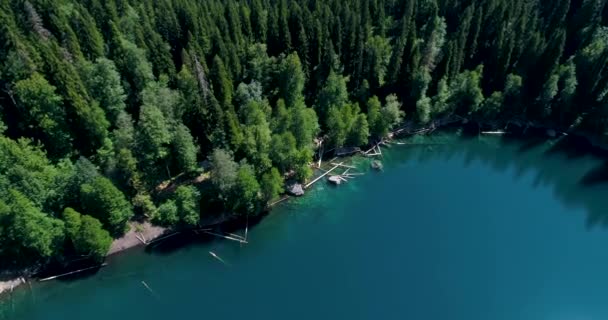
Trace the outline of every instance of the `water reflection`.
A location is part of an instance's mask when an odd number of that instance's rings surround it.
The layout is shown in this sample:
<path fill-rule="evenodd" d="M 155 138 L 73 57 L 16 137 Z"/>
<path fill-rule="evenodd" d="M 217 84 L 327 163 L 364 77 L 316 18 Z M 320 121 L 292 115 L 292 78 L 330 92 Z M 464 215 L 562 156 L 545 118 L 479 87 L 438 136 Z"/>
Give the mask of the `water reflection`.
<path fill-rule="evenodd" d="M 533 187 L 550 187 L 556 197 L 568 208 L 584 208 L 587 214 L 586 221 L 588 227 L 601 226 L 608 227 L 608 196 L 608 152 L 592 146 L 584 139 L 569 136 L 550 141 L 539 137 L 522 138 L 481 136 L 477 137 L 463 137 L 445 133 L 423 138 L 419 137 L 407 141 L 416 145 L 403 146 L 404 152 L 394 152 L 397 161 L 406 161 L 410 160 L 422 162 L 439 159 L 445 161 L 451 161 L 458 157 L 464 158 L 464 167 L 470 167 L 476 162 L 480 162 L 499 172 L 514 171 L 514 179 L 519 180 L 523 175 L 531 173 L 534 177 Z"/>

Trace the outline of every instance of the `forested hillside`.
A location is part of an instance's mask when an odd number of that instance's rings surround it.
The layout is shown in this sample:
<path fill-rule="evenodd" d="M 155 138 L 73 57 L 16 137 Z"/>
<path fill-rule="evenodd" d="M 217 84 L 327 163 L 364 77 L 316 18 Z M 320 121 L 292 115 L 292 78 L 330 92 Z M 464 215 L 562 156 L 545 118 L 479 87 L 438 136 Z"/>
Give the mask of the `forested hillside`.
<path fill-rule="evenodd" d="M 282 192 L 284 178 L 303 180 L 313 174 L 309 166 L 319 140 L 323 139 L 325 147 L 360 146 L 383 136 L 404 120 L 422 124 L 453 113 L 475 120 L 532 121 L 550 126 L 580 130 L 599 136 L 608 134 L 608 6 L 606 0 L 167 0 L 0 0 L 0 106 L 2 110 L 0 145 L 0 268 L 18 268 L 85 255 L 102 258 L 113 238 L 125 233 L 126 223 L 135 216 L 145 216 L 157 224 L 179 228 L 196 226 L 201 216 L 223 211 L 255 215 Z M 213 187 L 202 190 L 196 185 L 184 184 L 162 197 L 155 191 L 158 184 L 177 176 L 207 179 Z"/>

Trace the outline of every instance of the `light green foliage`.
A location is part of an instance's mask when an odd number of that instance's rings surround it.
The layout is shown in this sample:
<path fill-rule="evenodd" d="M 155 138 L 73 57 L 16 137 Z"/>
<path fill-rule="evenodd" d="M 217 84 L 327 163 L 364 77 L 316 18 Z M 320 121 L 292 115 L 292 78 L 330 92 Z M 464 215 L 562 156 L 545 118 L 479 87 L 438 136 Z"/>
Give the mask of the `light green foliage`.
<path fill-rule="evenodd" d="M 315 105 L 316 111 L 321 118 L 322 119 L 328 119 L 327 116 L 330 108 L 335 107 L 340 108 L 348 102 L 347 78 L 340 75 L 331 70 L 328 77 L 318 95 Z M 326 122 L 324 122 L 327 128 L 328 127 Z"/>
<path fill-rule="evenodd" d="M 23 139 L 15 141 L 0 135 L 0 174 L 3 178 L 0 182 L 0 190 L 4 193 L 8 192 L 8 189 L 14 189 L 27 196 L 39 208 L 48 207 L 50 202 L 66 191 L 61 187 L 60 174 L 55 167 L 53 167 L 46 157 L 45 153 L 40 148 L 33 145 L 29 140 Z"/>
<path fill-rule="evenodd" d="M 251 102 L 255 102 L 259 103 L 263 102 L 263 94 L 262 87 L 260 83 L 255 80 L 248 84 L 242 83 L 238 85 L 235 95 L 235 101 L 237 105 L 241 107 L 245 106 Z"/>
<path fill-rule="evenodd" d="M 431 31 L 428 38 L 425 42 L 424 45 L 425 48 L 423 54 L 423 64 L 429 72 L 435 68 L 438 56 L 440 54 L 446 39 L 446 23 L 444 18 L 436 16 L 437 17 L 432 18 L 428 25 L 426 27 Z"/>
<path fill-rule="evenodd" d="M 296 139 L 299 148 L 310 148 L 313 142 L 313 140 L 319 130 L 318 119 L 314 110 L 305 106 L 303 101 L 300 99 L 292 109 L 288 110 L 292 116 L 290 130 Z"/>
<path fill-rule="evenodd" d="M 388 133 L 388 129 L 386 126 L 381 114 L 381 105 L 380 101 L 376 95 L 367 100 L 367 110 L 368 120 L 370 128 L 370 132 L 373 136 L 378 137 L 384 137 Z"/>
<path fill-rule="evenodd" d="M 276 134 L 272 136 L 270 151 L 270 157 L 274 165 L 282 171 L 280 172 L 286 172 L 293 167 L 294 161 L 297 157 L 298 152 L 296 140 L 291 132 L 286 132 L 282 134 Z"/>
<path fill-rule="evenodd" d="M 367 117 L 370 129 L 370 134 L 376 137 L 382 138 L 386 137 L 392 128 L 403 121 L 404 113 L 401 109 L 401 104 L 395 95 L 390 95 L 386 97 L 386 102 L 384 106 L 381 106 L 379 99 L 375 96 L 369 99 L 367 103 L 367 108 L 368 112 Z"/>
<path fill-rule="evenodd" d="M 271 131 L 264 110 L 268 108 L 266 103 L 262 102 L 258 102 L 251 100 L 241 111 L 241 115 L 243 126 L 243 133 L 244 137 L 243 142 L 243 149 L 247 158 L 251 160 L 258 170 L 263 171 L 270 167 L 269 151 L 271 140 Z"/>
<path fill-rule="evenodd" d="M 491 119 L 497 116 L 500 112 L 503 106 L 504 98 L 502 92 L 498 91 L 491 94 L 484 102 L 480 110 L 484 116 Z"/>
<path fill-rule="evenodd" d="M 357 103 L 353 104 L 346 104 L 339 109 L 338 107 L 331 107 L 329 111 L 327 123 L 328 127 L 328 134 L 331 144 L 335 147 L 341 147 L 346 145 L 351 146 L 358 146 L 368 144 L 369 128 L 366 116 L 360 113 L 360 109 Z"/>
<path fill-rule="evenodd" d="M 251 79 L 255 81 L 260 82 L 263 86 L 267 86 L 272 81 L 270 73 L 274 63 L 273 58 L 270 58 L 267 53 L 267 48 L 265 44 L 255 43 L 247 48 L 247 65 L 246 76 Z"/>
<path fill-rule="evenodd" d="M 200 218 L 200 194 L 196 188 L 192 186 L 181 186 L 176 189 L 175 195 L 175 203 L 178 209 L 178 215 L 182 223 L 186 226 L 192 227 L 198 225 Z"/>
<path fill-rule="evenodd" d="M 14 92 L 21 112 L 28 118 L 31 125 L 37 127 L 43 134 L 45 138 L 44 141 L 50 152 L 57 155 L 63 155 L 69 151 L 71 138 L 70 135 L 70 130 L 66 122 L 66 116 L 63 107 L 62 97 L 56 93 L 56 88 L 48 83 L 48 82 L 40 73 L 34 73 L 30 78 L 19 81 L 15 84 Z"/>
<path fill-rule="evenodd" d="M 297 53 L 291 53 L 281 63 L 280 67 L 279 84 L 279 91 L 280 97 L 284 99 L 287 106 L 289 108 L 295 105 L 297 101 L 301 99 L 305 82 L 305 77 L 300 59 Z"/>
<path fill-rule="evenodd" d="M 259 206 L 260 186 L 256 178 L 254 168 L 248 164 L 241 164 L 237 172 L 234 191 L 236 196 L 234 200 L 234 209 L 239 212 L 246 213 L 257 213 Z"/>
<path fill-rule="evenodd" d="M 348 124 L 346 121 L 349 119 L 344 119 L 343 115 L 338 107 L 331 107 L 328 112 L 326 124 L 327 128 L 327 132 L 333 146 L 338 147 L 343 146 L 346 141 L 346 139 L 348 132 Z"/>
<path fill-rule="evenodd" d="M 425 124 L 429 122 L 430 121 L 432 104 L 431 105 L 431 100 L 428 96 L 423 96 L 417 101 L 416 106 L 416 111 L 418 118 L 418 122 Z"/>
<path fill-rule="evenodd" d="M 401 110 L 402 105 L 399 101 L 396 95 L 392 94 L 386 97 L 385 102 L 386 102 L 381 111 L 382 118 L 390 130 L 394 127 L 402 122 L 405 116 L 405 112 Z"/>
<path fill-rule="evenodd" d="M 158 214 L 158 210 L 153 201 L 151 196 L 148 193 L 140 192 L 135 195 L 131 201 L 135 210 L 140 213 L 147 217 L 154 217 Z"/>
<path fill-rule="evenodd" d="M 145 51 L 130 41 L 123 39 L 120 42 L 120 46 L 118 54 L 119 56 L 115 58 L 115 62 L 121 71 L 127 75 L 132 84 L 131 92 L 135 95 L 139 94 L 150 82 L 154 81 L 154 75 L 152 71 L 152 67 L 148 60 L 147 60 Z"/>
<path fill-rule="evenodd" d="M 174 157 L 177 163 L 177 167 L 180 172 L 187 172 L 195 170 L 197 166 L 197 161 L 198 146 L 194 142 L 189 130 L 185 125 L 179 123 L 175 129 L 172 141 Z"/>
<path fill-rule="evenodd" d="M 453 80 L 451 81 L 450 90 L 452 92 L 451 99 L 451 103 L 454 109 L 460 111 L 471 113 L 477 112 L 484 99 L 483 93 L 481 87 L 481 82 L 483 71 L 483 65 L 479 65 L 475 70 L 468 70 L 461 73 Z"/>
<path fill-rule="evenodd" d="M 558 89 L 559 78 L 559 74 L 552 74 L 544 85 L 539 99 L 541 110 L 541 115 L 545 117 L 551 115 L 552 109 L 551 103 L 554 98 L 558 93 L 559 87 Z"/>
<path fill-rule="evenodd" d="M 310 176 L 315 140 L 323 138 L 323 148 L 365 144 L 369 135 L 381 139 L 404 120 L 403 109 L 413 114 L 407 123 L 416 125 L 459 115 L 475 121 L 527 122 L 603 135 L 608 124 L 608 27 L 602 0 L 383 1 L 353 0 L 208 1 L 158 0 L 122 1 L 5 1 L 0 6 L 0 108 L 3 112 L 0 135 L 0 267 L 22 265 L 30 267 L 73 254 L 70 241 L 57 241 L 52 231 L 30 240 L 27 232 L 38 233 L 38 223 L 24 224 L 26 232 L 16 233 L 14 203 L 27 211 L 25 221 L 41 220 L 46 230 L 61 219 L 74 226 L 74 214 L 61 215 L 67 206 L 95 217 L 116 236 L 124 224 L 132 209 L 167 226 L 196 225 L 197 209 L 181 210 L 173 186 L 190 185 L 190 175 L 182 173 L 196 170 L 198 159 L 209 157 L 212 186 L 205 202 L 211 209 L 255 213 L 276 194 L 280 176 L 303 180 Z M 90 237 L 102 244 L 104 238 L 89 218 Z M 170 199 L 156 207 L 152 195 Z M 159 182 L 178 176 L 169 187 Z M 365 102 L 364 115 L 358 107 Z"/>
<path fill-rule="evenodd" d="M 160 225 L 165 226 L 171 226 L 176 225 L 179 221 L 180 217 L 178 215 L 178 209 L 176 204 L 174 200 L 167 200 L 159 206 L 157 211 L 157 215 L 153 217 L 153 222 Z"/>
<path fill-rule="evenodd" d="M 279 172 L 276 168 L 272 168 L 270 171 L 263 174 L 260 183 L 262 198 L 265 202 L 268 202 L 277 199 L 283 190 L 283 178 Z"/>
<path fill-rule="evenodd" d="M 561 77 L 560 81 L 561 81 L 560 87 L 562 88 L 560 94 L 560 98 L 562 103 L 569 105 L 574 97 L 576 93 L 578 82 L 576 74 L 576 66 L 573 61 L 574 60 L 569 60 L 567 64 L 560 66 L 559 71 Z"/>
<path fill-rule="evenodd" d="M 14 255 L 13 258 L 22 263 L 29 259 L 35 260 L 49 258 L 59 250 L 64 237 L 64 225 L 62 221 L 48 216 L 39 209 L 22 193 L 14 189 L 9 189 L 7 193 L 2 196 L 7 200 L 4 204 L 0 203 L 0 219 L 7 228 L 5 234 L 0 235 L 3 239 L 5 250 Z"/>
<path fill-rule="evenodd" d="M 66 208 L 63 212 L 63 217 L 65 222 L 66 234 L 71 241 L 76 253 L 90 256 L 97 260 L 102 260 L 108 251 L 112 242 L 112 238 L 108 232 L 102 228 L 102 224 L 96 219 L 87 215 L 82 215 L 71 208 Z"/>
<path fill-rule="evenodd" d="M 104 228 L 108 230 L 114 235 L 121 235 L 125 231 L 127 221 L 132 217 L 133 213 L 131 205 L 126 199 L 124 195 L 107 178 L 101 177 L 97 177 L 90 182 L 82 185 L 80 189 L 80 195 L 83 211 L 98 219 L 104 224 Z"/>
<path fill-rule="evenodd" d="M 83 215 L 81 218 L 81 222 L 80 231 L 77 237 L 73 239 L 75 247 L 79 252 L 86 253 L 98 260 L 102 260 L 107 253 L 112 243 L 112 239 L 108 231 L 104 230 L 99 220 L 87 215 Z"/>
<path fill-rule="evenodd" d="M 358 146 L 367 145 L 369 136 L 370 135 L 369 130 L 369 126 L 367 120 L 366 114 L 358 113 L 360 114 L 356 115 L 351 127 L 347 141 L 349 145 Z"/>
<path fill-rule="evenodd" d="M 238 164 L 234 160 L 233 156 L 228 152 L 222 149 L 214 149 L 209 160 L 210 160 L 212 169 L 211 174 L 211 178 L 212 182 L 220 192 L 225 193 L 229 192 L 232 189 L 236 182 L 238 168 Z"/>
<path fill-rule="evenodd" d="M 128 113 L 124 112 L 120 112 L 117 117 L 115 126 L 117 127 L 112 131 L 111 137 L 114 145 L 116 149 L 130 149 L 134 146 L 135 140 L 135 131 L 132 118 Z"/>
<path fill-rule="evenodd" d="M 126 107 L 125 101 L 127 97 L 121 83 L 120 75 L 117 70 L 114 62 L 105 58 L 99 58 L 93 63 L 86 64 L 84 68 L 84 80 L 91 97 L 99 102 L 100 106 L 105 112 L 111 123 L 115 123 L 118 116 Z"/>
<path fill-rule="evenodd" d="M 437 89 L 437 93 L 432 99 L 432 112 L 437 115 L 444 113 L 449 107 L 448 102 L 450 98 L 451 94 L 446 76 L 439 81 Z"/>
<path fill-rule="evenodd" d="M 66 236 L 70 238 L 70 239 L 74 239 L 78 234 L 81 226 L 81 216 L 78 212 L 71 208 L 66 208 L 63 212 L 63 218 L 66 232 Z"/>
<path fill-rule="evenodd" d="M 138 125 L 137 138 L 137 144 L 141 151 L 143 157 L 149 166 L 153 166 L 158 161 L 166 158 L 170 152 L 168 147 L 171 142 L 172 136 L 168 126 L 168 124 L 161 110 L 155 105 L 144 105 L 141 107 Z"/>
<path fill-rule="evenodd" d="M 371 79 L 371 84 L 372 88 L 377 88 L 384 85 L 388 65 L 390 61 L 391 53 L 392 49 L 388 38 L 377 35 L 368 39 L 365 50 L 368 57 L 368 61 L 367 66 L 369 75 L 368 78 Z"/>
<path fill-rule="evenodd" d="M 178 92 L 169 88 L 167 83 L 168 79 L 162 75 L 158 81 L 154 82 L 150 82 L 142 92 L 142 101 L 144 106 L 154 106 L 161 110 L 166 119 L 165 122 L 172 122 L 182 117 L 183 111 L 178 109 L 180 97 Z"/>

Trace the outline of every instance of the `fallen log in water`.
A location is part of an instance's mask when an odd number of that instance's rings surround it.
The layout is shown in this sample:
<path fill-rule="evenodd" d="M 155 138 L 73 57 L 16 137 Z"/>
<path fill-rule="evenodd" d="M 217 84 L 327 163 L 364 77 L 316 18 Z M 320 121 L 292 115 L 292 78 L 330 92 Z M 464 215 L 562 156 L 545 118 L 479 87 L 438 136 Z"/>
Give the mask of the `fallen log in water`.
<path fill-rule="evenodd" d="M 41 279 L 38 281 L 42 282 L 51 280 L 66 276 L 83 272 L 85 271 L 103 267 L 108 265 L 106 264 L 108 263 L 103 263 L 102 265 L 96 266 L 86 268 L 62 274 Z"/>
<path fill-rule="evenodd" d="M 334 170 L 339 167 L 339 165 L 335 165 L 334 167 L 329 170 L 312 181 L 305 186 L 304 188 L 308 188 L 315 183 L 330 173 Z M 344 163 L 340 163 L 341 166 Z"/>
<path fill-rule="evenodd" d="M 332 163 L 334 162 L 330 163 L 335 166 L 337 166 L 350 169 L 356 169 L 356 167 L 342 164 L 343 163 Z"/>
<path fill-rule="evenodd" d="M 142 280 L 141 282 L 144 287 L 152 294 L 155 298 L 160 300 L 160 298 L 150 287 L 146 282 Z"/>
<path fill-rule="evenodd" d="M 209 231 L 202 231 L 205 233 L 211 235 L 229 240 L 236 241 L 242 243 L 248 243 L 248 242 L 239 238 L 237 238 L 220 234 Z"/>
<path fill-rule="evenodd" d="M 209 254 L 216 259 L 225 265 L 228 266 L 228 264 L 221 258 L 216 254 L 214 252 L 210 251 L 209 250 Z"/>

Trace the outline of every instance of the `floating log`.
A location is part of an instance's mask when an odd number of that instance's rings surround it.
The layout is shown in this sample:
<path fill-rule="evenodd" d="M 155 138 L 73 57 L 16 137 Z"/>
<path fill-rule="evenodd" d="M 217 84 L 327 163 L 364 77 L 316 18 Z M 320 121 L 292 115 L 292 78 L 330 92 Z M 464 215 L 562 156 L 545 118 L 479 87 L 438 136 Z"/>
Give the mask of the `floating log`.
<path fill-rule="evenodd" d="M 242 243 L 248 243 L 247 241 L 237 238 L 220 234 L 209 231 L 202 231 L 205 233 L 211 235 L 229 240 L 236 241 Z"/>
<path fill-rule="evenodd" d="M 181 233 L 182 232 L 178 231 L 162 237 L 155 239 L 148 243 L 148 245 L 156 244 L 160 242 L 161 241 L 174 236 Z"/>
<path fill-rule="evenodd" d="M 228 233 L 228 235 L 236 238 L 241 238 L 239 239 L 245 240 L 245 237 L 243 236 L 231 233 Z"/>
<path fill-rule="evenodd" d="M 376 152 L 375 151 L 376 146 L 380 143 L 377 144 L 372 147 L 372 148 L 362 154 L 367 155 L 372 151 Z"/>
<path fill-rule="evenodd" d="M 225 265 L 228 266 L 228 264 L 221 258 L 216 254 L 214 252 L 210 251 L 209 250 L 209 254 L 216 259 Z"/>
<path fill-rule="evenodd" d="M 150 287 L 146 282 L 142 280 L 141 282 L 144 287 L 152 294 L 155 298 L 160 300 L 160 298 Z"/>
<path fill-rule="evenodd" d="M 305 186 L 304 188 L 308 188 L 315 183 L 330 173 L 334 170 L 340 166 L 337 165 L 335 166 L 329 170 L 312 181 Z M 344 163 L 340 163 L 341 166 Z"/>
<path fill-rule="evenodd" d="M 289 196 L 283 196 L 283 197 L 276 201 L 269 204 L 269 207 L 271 207 L 275 205 L 288 199 L 289 199 Z"/>
<path fill-rule="evenodd" d="M 42 282 L 51 280 L 66 276 L 90 270 L 107 266 L 107 263 L 103 263 L 102 265 L 96 266 L 86 268 L 62 274 L 41 279 L 38 281 Z"/>

